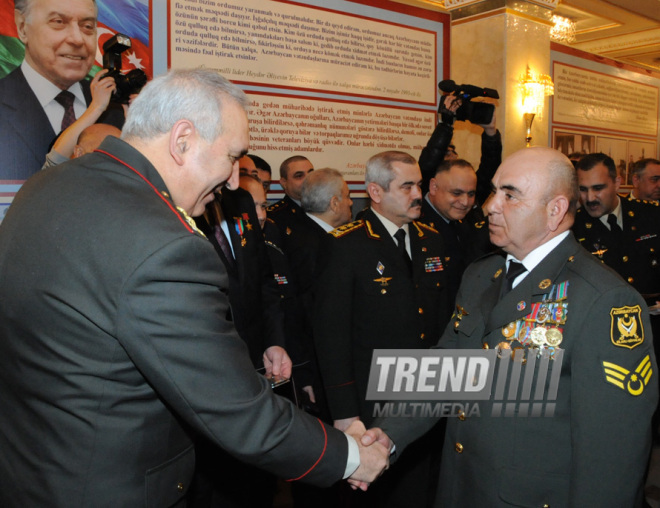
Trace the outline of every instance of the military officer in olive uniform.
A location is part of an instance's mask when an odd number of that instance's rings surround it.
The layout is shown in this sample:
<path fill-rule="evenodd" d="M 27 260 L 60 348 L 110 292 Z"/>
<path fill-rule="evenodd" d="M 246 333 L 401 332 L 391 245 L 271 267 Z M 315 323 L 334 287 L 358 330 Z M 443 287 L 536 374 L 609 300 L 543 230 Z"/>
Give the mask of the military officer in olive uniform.
<path fill-rule="evenodd" d="M 518 151 L 504 161 L 493 179 L 495 192 L 486 205 L 491 242 L 506 253 L 492 253 L 467 268 L 457 299 L 455 313 L 438 346 L 449 349 L 496 349 L 502 358 L 494 375 L 496 380 L 507 360 L 515 365 L 504 372 L 507 388 L 502 397 L 508 408 L 500 412 L 493 398 L 480 404 L 480 417 L 463 414 L 449 420 L 443 449 L 438 507 L 486 506 L 629 507 L 642 506 L 645 471 L 651 445 L 650 421 L 658 398 L 656 361 L 643 299 L 633 288 L 580 247 L 570 231 L 578 198 L 573 166 L 567 158 L 551 148 L 537 147 Z M 374 421 L 393 439 L 398 452 L 433 423 L 429 418 L 392 418 Z M 541 411 L 535 415 L 531 399 L 535 392 L 525 393 L 526 376 L 543 390 Z M 549 398 L 550 374 L 561 359 L 556 397 Z"/>
<path fill-rule="evenodd" d="M 327 262 L 317 284 L 315 305 L 314 334 L 318 359 L 331 413 L 336 427 L 340 429 L 360 418 L 368 426 L 373 417 L 373 402 L 365 399 L 372 352 L 376 348 L 428 348 L 436 342 L 450 315 L 445 286 L 444 253 L 441 237 L 436 230 L 415 220 L 421 212 L 421 173 L 415 158 L 403 152 L 383 152 L 372 157 L 367 163 L 365 180 L 372 207 L 363 214 L 363 218 L 334 230 Z M 373 506 L 425 506 L 429 479 L 427 453 L 433 446 L 428 445 L 418 456 L 412 451 L 389 481 L 371 487 Z M 396 487 L 395 491 L 384 492 L 378 489 Z M 401 479 L 409 472 L 411 481 Z"/>

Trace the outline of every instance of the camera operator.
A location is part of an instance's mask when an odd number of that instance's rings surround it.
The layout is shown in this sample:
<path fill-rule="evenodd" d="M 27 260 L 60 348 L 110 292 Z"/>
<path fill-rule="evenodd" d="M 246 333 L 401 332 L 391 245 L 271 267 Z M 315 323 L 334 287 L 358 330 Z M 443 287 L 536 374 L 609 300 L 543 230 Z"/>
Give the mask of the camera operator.
<path fill-rule="evenodd" d="M 453 124 L 456 118 L 456 112 L 465 102 L 453 92 L 442 96 L 439 110 L 441 118 L 419 158 L 419 163 L 422 173 L 422 190 L 425 195 L 428 191 L 430 178 L 433 178 L 439 165 L 445 160 L 458 158 L 455 149 L 450 150 L 453 133 Z M 477 173 L 476 205 L 482 206 L 490 193 L 491 187 L 491 179 L 501 162 L 502 144 L 500 132 L 495 127 L 496 120 L 494 110 L 490 122 L 483 124 L 476 124 L 483 128 L 481 150 L 481 159 Z"/>

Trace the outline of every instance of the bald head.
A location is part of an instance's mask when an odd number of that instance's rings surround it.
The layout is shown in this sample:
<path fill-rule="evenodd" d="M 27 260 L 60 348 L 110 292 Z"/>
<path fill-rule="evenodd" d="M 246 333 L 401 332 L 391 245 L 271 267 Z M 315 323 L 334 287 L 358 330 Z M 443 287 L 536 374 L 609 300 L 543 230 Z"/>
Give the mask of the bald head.
<path fill-rule="evenodd" d="M 114 126 L 106 124 L 98 123 L 90 126 L 84 129 L 79 136 L 77 145 L 74 147 L 73 158 L 79 157 L 87 153 L 90 153 L 100 146 L 103 140 L 108 136 L 113 136 L 119 138 L 121 134 L 121 130 Z"/>
<path fill-rule="evenodd" d="M 489 230 L 492 243 L 522 261 L 531 251 L 558 235 L 570 229 L 573 221 L 578 195 L 575 171 L 570 160 L 558 151 L 543 147 L 534 147 L 521 150 L 508 157 L 499 167 L 493 179 L 493 193 L 485 205 L 489 218 Z"/>

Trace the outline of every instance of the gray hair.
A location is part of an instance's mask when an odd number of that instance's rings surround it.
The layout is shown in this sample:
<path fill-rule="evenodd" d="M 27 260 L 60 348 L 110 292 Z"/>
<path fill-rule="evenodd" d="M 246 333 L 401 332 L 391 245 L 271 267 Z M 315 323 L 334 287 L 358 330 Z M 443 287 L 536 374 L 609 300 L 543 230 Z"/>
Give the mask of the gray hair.
<path fill-rule="evenodd" d="M 305 179 L 302 186 L 301 205 L 306 212 L 313 213 L 324 213 L 329 209 L 332 198 L 336 196 L 341 197 L 344 180 L 341 173 L 337 170 L 332 168 L 324 168 L 311 172 Z"/>
<path fill-rule="evenodd" d="M 32 6 L 32 0 L 15 0 L 14 2 L 15 6 L 15 10 L 19 11 L 26 19 Z M 95 5 L 96 7 L 96 0 L 90 0 Z"/>
<path fill-rule="evenodd" d="M 655 159 L 651 158 L 645 158 L 636 162 L 633 167 L 633 173 L 631 174 L 641 177 L 649 164 L 660 165 L 660 160 Z"/>
<path fill-rule="evenodd" d="M 147 84 L 130 106 L 122 132 L 122 139 L 150 139 L 169 132 L 176 122 L 185 119 L 193 123 L 200 136 L 207 142 L 213 142 L 223 131 L 223 102 L 229 100 L 234 101 L 244 109 L 248 108 L 249 100 L 242 90 L 214 70 L 198 68 L 199 69 L 173 70 L 156 78 Z"/>
<path fill-rule="evenodd" d="M 386 151 L 373 156 L 367 161 L 366 165 L 365 184 L 375 183 L 388 192 L 390 184 L 395 178 L 394 170 L 392 164 L 396 162 L 400 162 L 405 164 L 412 165 L 417 164 L 416 159 L 407 153 L 398 151 Z"/>

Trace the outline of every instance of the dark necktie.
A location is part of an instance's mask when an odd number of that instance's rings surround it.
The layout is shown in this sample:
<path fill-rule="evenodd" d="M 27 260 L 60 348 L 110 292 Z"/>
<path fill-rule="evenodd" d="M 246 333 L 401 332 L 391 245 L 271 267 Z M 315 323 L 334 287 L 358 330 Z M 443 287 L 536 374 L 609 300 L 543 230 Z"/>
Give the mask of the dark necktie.
<path fill-rule="evenodd" d="M 399 253 L 405 263 L 408 267 L 411 272 L 412 270 L 412 266 L 411 259 L 406 249 L 405 239 L 406 233 L 404 229 L 400 228 L 395 234 L 394 237 L 397 241 L 397 245 Z"/>
<path fill-rule="evenodd" d="M 512 290 L 514 281 L 517 276 L 527 271 L 523 264 L 515 261 L 511 260 L 505 277 L 506 279 L 506 288 L 504 294 L 508 293 Z"/>
<path fill-rule="evenodd" d="M 64 115 L 62 119 L 61 128 L 62 131 L 69 127 L 76 119 L 74 108 L 73 106 L 75 98 L 74 94 L 66 90 L 61 92 L 55 97 L 55 101 L 59 103 L 64 109 Z"/>
<path fill-rule="evenodd" d="M 214 227 L 214 235 L 223 253 L 229 264 L 232 268 L 235 267 L 235 262 L 229 241 L 221 226 L 219 224 Z"/>
<path fill-rule="evenodd" d="M 611 232 L 616 233 L 620 233 L 623 231 L 622 230 L 618 224 L 616 215 L 614 214 L 609 214 L 607 220 L 607 221 L 610 226 L 610 228 Z"/>

